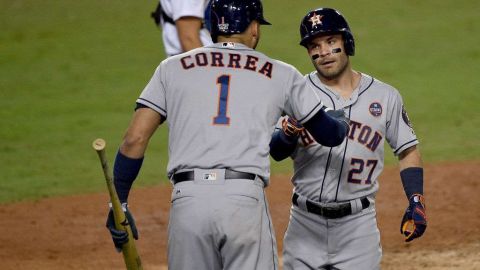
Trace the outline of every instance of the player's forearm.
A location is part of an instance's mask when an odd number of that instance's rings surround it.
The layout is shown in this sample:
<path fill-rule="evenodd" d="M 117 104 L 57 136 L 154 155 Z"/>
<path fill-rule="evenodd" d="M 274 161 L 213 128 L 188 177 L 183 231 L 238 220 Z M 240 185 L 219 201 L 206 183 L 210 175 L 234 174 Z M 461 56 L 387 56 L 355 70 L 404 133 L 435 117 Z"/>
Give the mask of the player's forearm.
<path fill-rule="evenodd" d="M 270 144 L 270 154 L 275 161 L 280 161 L 290 156 L 296 148 L 298 136 L 293 138 L 286 135 L 281 129 L 277 129 L 272 136 Z"/>
<path fill-rule="evenodd" d="M 400 153 L 398 157 L 399 159 L 399 165 L 400 171 L 410 167 L 422 167 L 422 161 L 421 157 L 420 152 L 416 146 L 413 146 L 409 148 Z"/>
<path fill-rule="evenodd" d="M 325 146 L 332 147 L 340 145 L 343 141 L 347 133 L 349 128 L 346 122 L 338 120 L 330 116 L 322 109 L 313 116 L 313 117 L 303 124 L 303 125 L 309 132 L 318 143 Z"/>
<path fill-rule="evenodd" d="M 156 112 L 149 108 L 144 107 L 136 109 L 132 120 L 117 154 L 114 165 L 114 184 L 119 198 L 121 202 L 126 202 L 132 185 L 138 174 L 142 165 L 144 153 L 150 139 L 158 126 L 162 121 L 162 117 Z"/>

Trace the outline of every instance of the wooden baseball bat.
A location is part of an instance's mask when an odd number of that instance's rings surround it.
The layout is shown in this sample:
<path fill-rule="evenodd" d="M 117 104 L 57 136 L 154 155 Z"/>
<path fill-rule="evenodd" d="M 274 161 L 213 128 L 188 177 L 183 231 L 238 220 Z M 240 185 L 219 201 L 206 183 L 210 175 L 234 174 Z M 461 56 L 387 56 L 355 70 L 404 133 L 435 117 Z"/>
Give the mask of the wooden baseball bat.
<path fill-rule="evenodd" d="M 122 250 L 123 256 L 126 266 L 128 270 L 143 270 L 141 260 L 136 249 L 135 242 L 132 231 L 124 212 L 123 211 L 122 206 L 117 194 L 112 177 L 109 170 L 108 163 L 106 158 L 105 149 L 106 144 L 105 140 L 99 138 L 94 141 L 92 145 L 96 151 L 99 157 L 103 170 L 112 205 L 113 212 L 115 221 L 115 226 L 117 230 L 122 230 L 127 232 L 129 241 L 122 246 Z"/>

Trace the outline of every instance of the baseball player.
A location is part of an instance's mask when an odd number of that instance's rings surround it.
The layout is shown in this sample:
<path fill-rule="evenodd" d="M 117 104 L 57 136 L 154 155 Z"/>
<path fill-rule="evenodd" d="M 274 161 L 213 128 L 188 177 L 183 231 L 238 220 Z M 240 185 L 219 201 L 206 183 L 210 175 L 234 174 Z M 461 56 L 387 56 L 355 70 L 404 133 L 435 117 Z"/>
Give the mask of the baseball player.
<path fill-rule="evenodd" d="M 318 8 L 306 14 L 300 25 L 301 45 L 305 47 L 316 70 L 305 76 L 311 88 L 315 90 L 327 106 L 333 109 L 327 113 L 334 116 L 344 111 L 350 120 L 350 130 L 344 142 L 336 147 L 328 147 L 317 141 L 293 117 L 282 118 L 282 125 L 274 133 L 271 143 L 271 156 L 278 161 L 289 156 L 294 160 L 294 173 L 292 180 L 294 187 L 290 220 L 284 239 L 284 269 L 351 269 L 366 270 L 379 269 L 382 254 L 379 231 L 377 227 L 375 208 L 375 195 L 379 187 L 377 179 L 384 166 L 384 141 L 388 143 L 399 160 L 400 174 L 409 204 L 401 222 L 401 230 L 407 242 L 423 235 L 427 225 L 423 192 L 423 170 L 419 151 L 417 147 L 418 141 L 406 112 L 401 96 L 395 88 L 368 75 L 352 69 L 349 59 L 355 52 L 354 39 L 346 20 L 338 11 L 328 8 Z"/>
<path fill-rule="evenodd" d="M 192 49 L 212 44 L 210 34 L 206 27 L 207 23 L 206 20 L 209 13 L 208 8 L 210 0 L 159 0 L 157 8 L 151 15 L 154 19 L 156 24 L 162 28 L 162 37 L 165 50 L 167 55 L 170 56 L 182 53 Z"/>
<path fill-rule="evenodd" d="M 338 120 L 327 115 L 317 93 L 307 85 L 304 77 L 292 66 L 270 58 L 255 50 L 260 38 L 260 25 L 270 25 L 263 15 L 262 5 L 259 0 L 213 0 L 211 7 L 211 36 L 215 44 L 195 49 L 162 61 L 138 99 L 135 113 L 118 152 L 114 166 L 114 182 L 120 200 L 126 203 L 131 186 L 140 169 L 147 144 L 158 126 L 166 120 L 169 128 L 169 158 L 167 173 L 174 187 L 172 192 L 168 236 L 168 259 L 169 269 L 182 270 L 251 269 L 278 269 L 276 243 L 264 191 L 269 182 L 269 143 L 277 121 L 284 111 L 299 120 L 316 140 L 331 146 L 339 145 L 347 135 L 348 123 L 344 116 Z M 112 225 L 113 217 L 110 213 L 107 221 L 115 246 L 120 247 L 127 236 L 125 232 L 116 230 Z M 130 212 L 125 204 L 130 223 L 134 221 Z"/>

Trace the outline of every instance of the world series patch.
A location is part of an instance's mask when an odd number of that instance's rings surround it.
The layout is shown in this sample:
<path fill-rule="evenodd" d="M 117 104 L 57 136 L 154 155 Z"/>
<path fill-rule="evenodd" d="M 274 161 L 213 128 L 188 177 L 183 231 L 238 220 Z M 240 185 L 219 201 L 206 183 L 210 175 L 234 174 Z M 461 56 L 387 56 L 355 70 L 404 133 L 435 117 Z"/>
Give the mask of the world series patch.
<path fill-rule="evenodd" d="M 382 114 L 383 110 L 381 104 L 377 102 L 373 102 L 375 103 L 370 104 L 369 109 L 369 111 L 373 116 L 378 117 Z"/>

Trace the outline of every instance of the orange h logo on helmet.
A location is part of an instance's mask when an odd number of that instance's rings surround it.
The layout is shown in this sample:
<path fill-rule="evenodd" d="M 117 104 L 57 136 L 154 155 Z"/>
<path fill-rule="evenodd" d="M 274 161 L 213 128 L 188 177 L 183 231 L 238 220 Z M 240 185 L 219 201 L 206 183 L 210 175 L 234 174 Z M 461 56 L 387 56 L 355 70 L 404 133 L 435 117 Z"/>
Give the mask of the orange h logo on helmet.
<path fill-rule="evenodd" d="M 318 15 L 314 13 L 310 19 L 311 23 L 312 23 L 312 27 L 313 27 L 318 24 L 322 25 L 322 21 L 321 20 L 323 16 L 324 15 Z"/>

